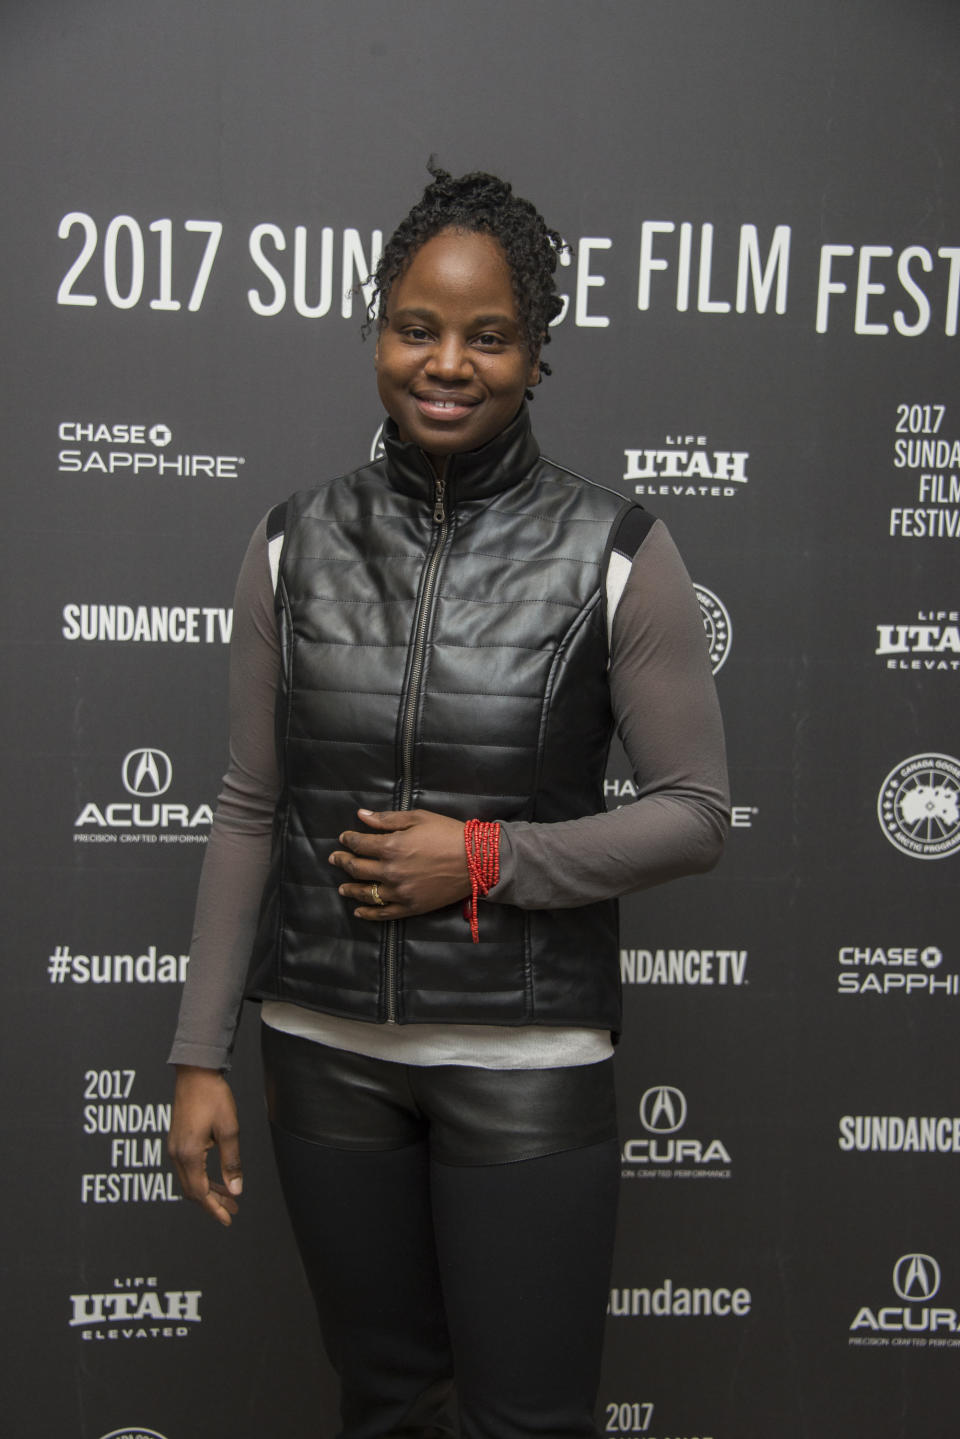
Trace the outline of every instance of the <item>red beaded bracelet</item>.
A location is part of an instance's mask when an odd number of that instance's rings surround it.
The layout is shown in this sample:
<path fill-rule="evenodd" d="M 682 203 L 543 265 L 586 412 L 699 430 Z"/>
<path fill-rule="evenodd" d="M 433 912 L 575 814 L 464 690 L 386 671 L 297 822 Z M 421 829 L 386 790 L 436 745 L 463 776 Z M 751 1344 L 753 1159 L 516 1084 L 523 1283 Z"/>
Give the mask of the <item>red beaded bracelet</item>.
<path fill-rule="evenodd" d="M 471 819 L 466 822 L 464 832 L 467 867 L 471 883 L 471 895 L 464 903 L 463 910 L 464 918 L 469 922 L 473 944 L 479 942 L 479 926 L 478 903 L 480 895 L 486 896 L 489 891 L 499 880 L 500 865 L 499 854 L 500 830 L 499 823 Z"/>

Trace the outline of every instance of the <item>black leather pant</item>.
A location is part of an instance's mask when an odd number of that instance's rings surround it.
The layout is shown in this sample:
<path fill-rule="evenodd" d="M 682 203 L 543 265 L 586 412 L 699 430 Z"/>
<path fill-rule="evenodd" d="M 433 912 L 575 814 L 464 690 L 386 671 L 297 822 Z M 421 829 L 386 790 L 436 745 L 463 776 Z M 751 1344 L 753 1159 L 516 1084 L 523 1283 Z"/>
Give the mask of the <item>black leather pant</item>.
<path fill-rule="evenodd" d="M 558 1071 L 493 1071 L 454 1066 L 418 1068 L 348 1054 L 263 1028 L 268 1100 L 281 1183 L 317 1307 L 327 1351 L 342 1380 L 342 1439 L 507 1439 L 580 1439 L 597 1434 L 593 1421 L 613 1244 L 619 1168 L 610 1062 Z M 451 1417 L 449 1401 L 455 1374 L 459 1431 Z"/>

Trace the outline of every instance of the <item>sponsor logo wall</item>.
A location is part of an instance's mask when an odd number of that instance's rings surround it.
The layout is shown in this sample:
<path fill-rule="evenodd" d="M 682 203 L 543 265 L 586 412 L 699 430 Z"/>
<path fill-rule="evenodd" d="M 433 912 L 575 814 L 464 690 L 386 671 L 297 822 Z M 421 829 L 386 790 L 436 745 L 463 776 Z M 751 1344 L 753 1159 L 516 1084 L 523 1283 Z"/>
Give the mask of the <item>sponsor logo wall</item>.
<path fill-rule="evenodd" d="M 4 618 L 5 875 L 12 911 L 2 1037 L 12 1253 L 6 1300 L 32 1323 L 11 1345 L 11 1427 L 28 1438 L 184 1439 L 228 1429 L 237 1439 L 334 1433 L 336 1386 L 323 1360 L 272 1168 L 260 1089 L 255 1015 L 245 1016 L 233 1060 L 247 1184 L 240 1219 L 224 1234 L 182 1201 L 164 1148 L 172 1088 L 165 1062 L 177 997 L 189 969 L 193 901 L 227 752 L 226 672 L 236 574 L 254 526 L 286 494 L 383 452 L 371 340 L 359 334 L 371 274 L 393 225 L 419 191 L 431 152 L 450 170 L 499 169 L 571 240 L 557 277 L 564 301 L 531 412 L 544 452 L 649 508 L 671 528 L 692 578 L 725 720 L 733 796 L 732 833 L 720 868 L 621 900 L 621 1223 L 612 1279 L 598 1433 L 658 1439 L 944 1439 L 954 1422 L 960 1280 L 946 1197 L 960 1145 L 954 1006 L 960 997 L 960 759 L 953 677 L 960 671 L 955 546 L 960 530 L 960 421 L 955 380 L 960 298 L 960 203 L 942 157 L 955 154 L 960 47 L 949 6 L 814 0 L 806 7 L 552 5 L 548 25 L 503 0 L 476 11 L 426 0 L 399 18 L 385 0 L 265 8 L 237 0 L 228 30 L 182 0 L 153 11 L 100 0 L 57 12 L 12 0 L 0 21 L 10 238 L 6 275 Z M 634 803 L 644 787 L 615 749 L 605 789 L 609 808 Z M 211 1384 L 227 1368 L 244 1385 Z"/>

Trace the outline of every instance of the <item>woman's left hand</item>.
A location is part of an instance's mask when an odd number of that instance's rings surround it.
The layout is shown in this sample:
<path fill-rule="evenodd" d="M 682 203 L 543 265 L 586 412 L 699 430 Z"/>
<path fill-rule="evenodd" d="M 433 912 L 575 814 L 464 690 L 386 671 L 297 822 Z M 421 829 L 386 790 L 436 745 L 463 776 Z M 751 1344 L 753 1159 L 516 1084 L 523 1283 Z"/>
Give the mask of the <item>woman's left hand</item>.
<path fill-rule="evenodd" d="M 338 837 L 343 848 L 334 851 L 328 859 L 350 876 L 350 881 L 339 885 L 339 894 L 359 904 L 353 913 L 360 919 L 376 921 L 396 920 L 442 908 L 465 898 L 471 889 L 464 844 L 464 823 L 446 816 L 423 810 L 375 812 L 362 809 L 357 813 L 370 832 L 345 831 Z"/>

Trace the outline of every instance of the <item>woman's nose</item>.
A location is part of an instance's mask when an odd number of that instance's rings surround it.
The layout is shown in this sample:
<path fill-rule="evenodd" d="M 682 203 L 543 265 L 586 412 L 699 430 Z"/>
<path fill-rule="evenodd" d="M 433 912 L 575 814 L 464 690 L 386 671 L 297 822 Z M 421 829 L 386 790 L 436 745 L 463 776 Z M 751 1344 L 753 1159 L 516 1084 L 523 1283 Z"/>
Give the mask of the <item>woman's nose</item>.
<path fill-rule="evenodd" d="M 456 336 L 443 337 L 433 346 L 427 361 L 427 370 L 438 378 L 457 379 L 468 378 L 472 370 L 468 350 Z"/>

